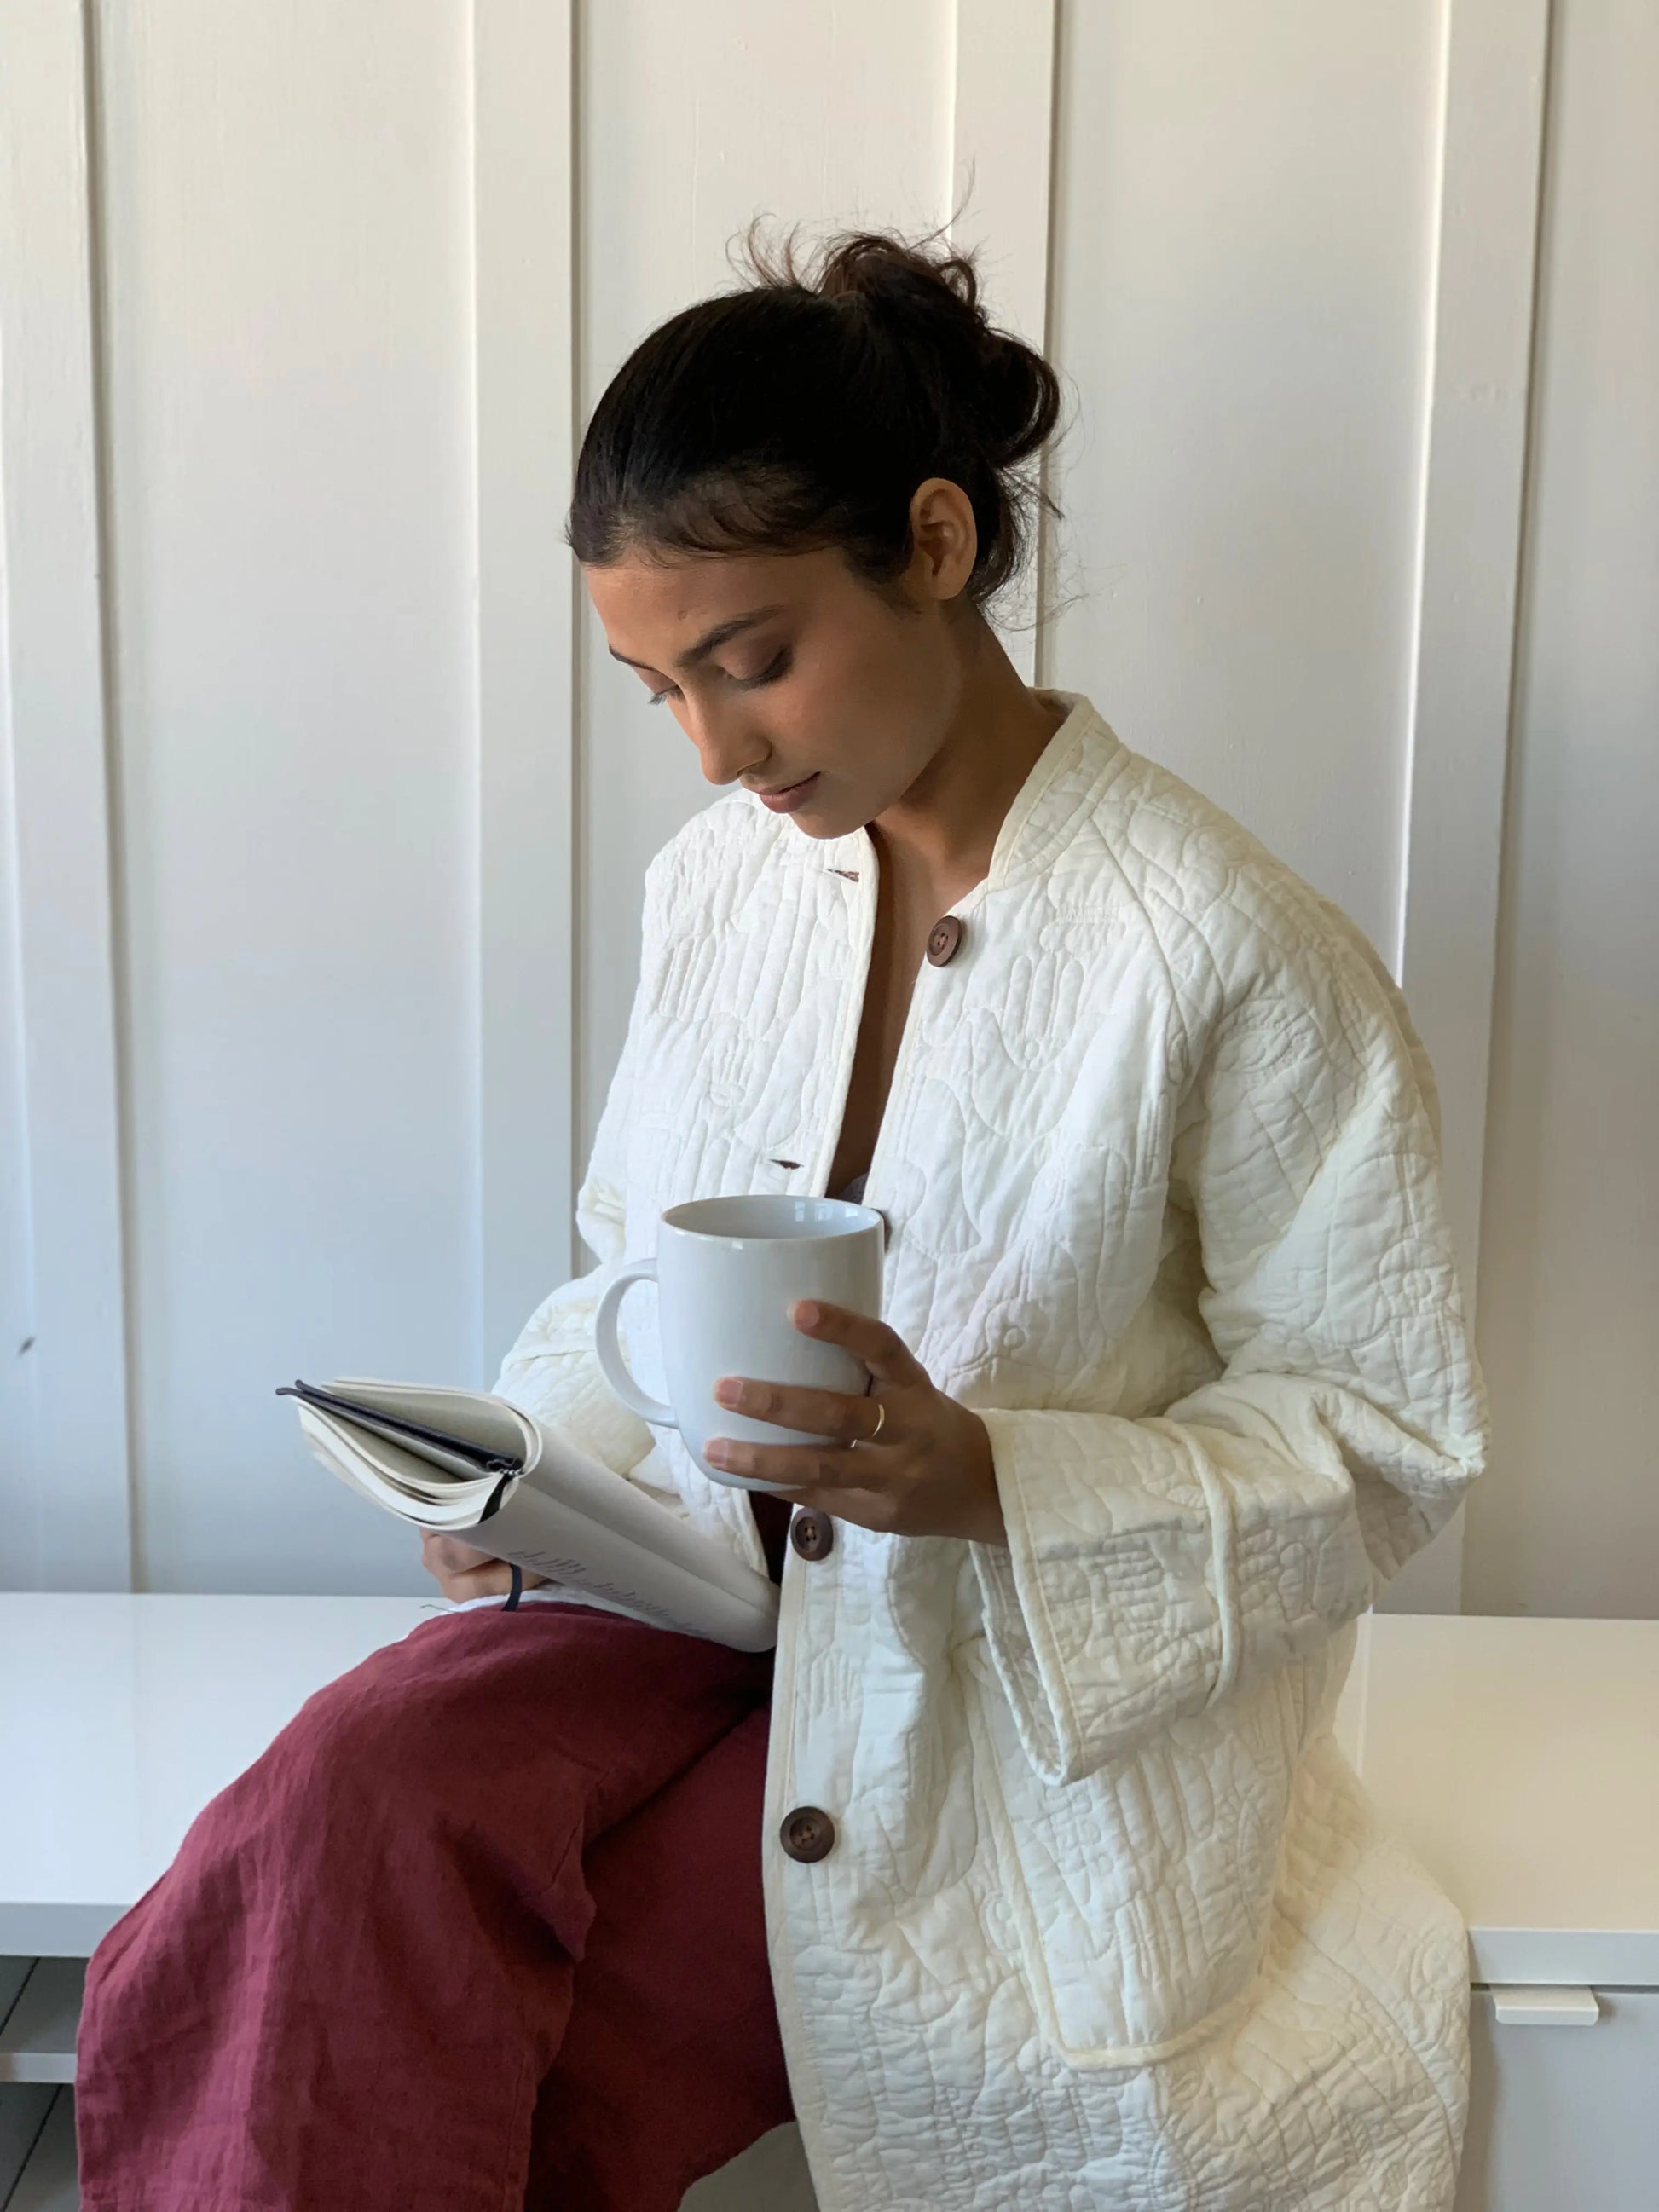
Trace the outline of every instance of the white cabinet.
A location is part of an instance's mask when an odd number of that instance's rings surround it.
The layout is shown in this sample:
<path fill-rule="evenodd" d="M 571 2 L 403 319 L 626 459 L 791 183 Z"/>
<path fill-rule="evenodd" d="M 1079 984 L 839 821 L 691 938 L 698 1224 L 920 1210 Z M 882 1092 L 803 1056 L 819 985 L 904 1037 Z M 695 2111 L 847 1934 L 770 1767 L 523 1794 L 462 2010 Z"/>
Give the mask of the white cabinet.
<path fill-rule="evenodd" d="M 1659 1990 L 1597 1991 L 1599 2016 L 1592 2026 L 1501 2025 L 1495 2018 L 1494 1992 L 1477 1988 L 1472 2003 L 1472 2099 L 1455 2212 L 1652 2212 L 1659 2201 Z"/>

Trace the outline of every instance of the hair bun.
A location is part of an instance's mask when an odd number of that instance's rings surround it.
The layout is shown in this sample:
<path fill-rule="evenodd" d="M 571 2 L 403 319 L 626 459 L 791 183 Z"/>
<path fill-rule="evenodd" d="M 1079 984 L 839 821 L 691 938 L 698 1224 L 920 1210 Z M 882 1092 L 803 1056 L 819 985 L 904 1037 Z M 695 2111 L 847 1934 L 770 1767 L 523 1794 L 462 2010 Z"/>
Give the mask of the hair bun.
<path fill-rule="evenodd" d="M 611 561 L 631 544 L 702 553 L 840 545 L 861 574 L 884 587 L 902 574 L 912 556 L 908 509 L 918 484 L 936 476 L 957 483 L 971 501 L 979 540 L 968 595 L 982 606 L 1011 580 L 1024 559 L 1036 510 L 1060 511 L 1029 464 L 1055 430 L 1061 409 L 1059 378 L 1038 351 L 988 318 L 973 252 L 951 249 L 939 231 L 916 240 L 874 228 L 843 232 L 819 243 L 802 265 L 793 228 L 769 251 L 758 218 L 741 238 L 747 283 L 686 309 L 647 337 L 607 387 L 585 435 L 567 535 L 583 562 Z"/>
<path fill-rule="evenodd" d="M 830 243 L 809 288 L 826 300 L 857 298 L 876 319 L 915 347 L 933 346 L 951 371 L 947 386 L 963 410 L 974 416 L 988 463 L 996 469 L 1015 467 L 1041 448 L 1055 427 L 1059 407 L 1058 386 L 1048 362 L 1015 335 L 993 325 L 982 304 L 978 271 L 971 257 L 952 252 L 936 254 L 886 233 L 865 231 L 845 234 Z"/>
<path fill-rule="evenodd" d="M 1042 448 L 1054 429 L 1058 410 L 1058 393 L 1053 372 L 1047 362 L 1017 337 L 994 331 L 982 370 L 986 384 L 988 432 L 992 441 L 999 443 L 998 465 L 1015 466 Z"/>
<path fill-rule="evenodd" d="M 908 242 L 888 234 L 867 231 L 845 234 L 830 244 L 808 288 L 827 300 L 854 295 L 880 305 L 948 312 L 953 307 L 982 324 L 977 272 L 969 258 L 953 253 L 931 257 Z"/>

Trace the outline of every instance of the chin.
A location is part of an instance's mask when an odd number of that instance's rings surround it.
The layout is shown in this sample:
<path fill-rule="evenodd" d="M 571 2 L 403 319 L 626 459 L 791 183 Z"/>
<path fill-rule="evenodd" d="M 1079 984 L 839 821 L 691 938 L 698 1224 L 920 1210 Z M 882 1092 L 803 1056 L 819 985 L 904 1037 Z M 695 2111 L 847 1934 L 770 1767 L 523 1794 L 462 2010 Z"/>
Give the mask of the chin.
<path fill-rule="evenodd" d="M 832 842 L 866 827 L 871 817 L 862 814 L 850 815 L 845 819 L 841 818 L 841 810 L 832 812 L 827 809 L 805 808 L 787 817 L 792 826 L 803 835 L 817 842 Z"/>

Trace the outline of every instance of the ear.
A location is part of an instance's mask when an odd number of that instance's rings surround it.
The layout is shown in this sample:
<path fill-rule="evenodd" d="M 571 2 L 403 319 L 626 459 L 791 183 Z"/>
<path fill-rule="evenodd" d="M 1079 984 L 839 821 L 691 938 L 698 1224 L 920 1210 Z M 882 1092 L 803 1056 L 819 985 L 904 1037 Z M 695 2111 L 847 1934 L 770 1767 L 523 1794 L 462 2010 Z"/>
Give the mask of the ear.
<path fill-rule="evenodd" d="M 926 479 L 914 494 L 908 512 L 915 549 L 908 580 L 916 592 L 940 602 L 958 598 L 972 574 L 977 553 L 977 531 L 971 503 L 965 491 L 951 479 L 937 477 Z"/>

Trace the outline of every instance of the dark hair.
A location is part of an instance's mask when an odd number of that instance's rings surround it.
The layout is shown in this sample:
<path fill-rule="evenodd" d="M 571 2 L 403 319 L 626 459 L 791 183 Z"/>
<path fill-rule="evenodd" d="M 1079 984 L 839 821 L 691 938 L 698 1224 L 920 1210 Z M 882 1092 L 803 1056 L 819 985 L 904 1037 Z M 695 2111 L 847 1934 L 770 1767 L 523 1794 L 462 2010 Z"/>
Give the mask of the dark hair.
<path fill-rule="evenodd" d="M 939 233 L 915 242 L 876 230 L 842 233 L 823 245 L 807 274 L 797 270 L 793 232 L 775 262 L 757 247 L 754 223 L 744 237 L 750 281 L 679 312 L 641 341 L 605 389 L 583 436 L 564 537 L 580 562 L 603 566 L 635 550 L 717 554 L 841 548 L 854 570 L 878 589 L 889 587 L 913 557 L 908 508 L 918 484 L 934 475 L 956 482 L 972 502 L 979 546 L 966 594 L 981 608 L 1022 567 L 1036 507 L 1060 513 L 1031 468 L 1060 416 L 1057 374 L 1038 352 L 988 319 L 971 252 L 930 251 Z"/>

